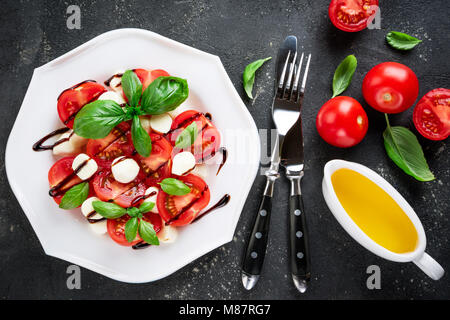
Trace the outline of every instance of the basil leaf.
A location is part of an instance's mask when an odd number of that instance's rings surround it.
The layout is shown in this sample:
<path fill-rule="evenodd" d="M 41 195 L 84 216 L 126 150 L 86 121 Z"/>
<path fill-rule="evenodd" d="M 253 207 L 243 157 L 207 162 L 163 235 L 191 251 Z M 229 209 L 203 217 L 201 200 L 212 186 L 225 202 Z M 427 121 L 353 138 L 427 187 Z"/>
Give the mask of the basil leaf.
<path fill-rule="evenodd" d="M 134 217 L 132 218 L 126 222 L 125 227 L 125 236 L 128 242 L 131 242 L 135 240 L 137 234 L 138 226 L 138 218 Z"/>
<path fill-rule="evenodd" d="M 267 57 L 269 58 L 261 59 L 257 60 L 247 65 L 243 73 L 243 83 L 244 89 L 247 95 L 250 99 L 253 99 L 252 92 L 254 82 L 255 78 L 255 73 L 264 63 L 265 62 L 271 59 L 271 57 Z"/>
<path fill-rule="evenodd" d="M 137 106 L 141 97 L 142 93 L 142 84 L 136 74 L 131 70 L 127 70 L 123 75 L 121 79 L 121 83 L 122 85 L 123 91 L 128 99 L 130 106 L 135 107 Z"/>
<path fill-rule="evenodd" d="M 95 211 L 102 216 L 108 219 L 116 219 L 126 214 L 127 210 L 124 208 L 114 203 L 110 202 L 97 201 L 93 201 L 92 204 Z"/>
<path fill-rule="evenodd" d="M 143 93 L 141 103 L 141 107 L 145 114 L 162 114 L 175 109 L 183 102 L 187 99 L 189 92 L 187 81 L 181 78 L 166 76 L 161 76 L 154 80 Z"/>
<path fill-rule="evenodd" d="M 143 214 L 148 212 L 150 211 L 154 208 L 155 204 L 154 202 L 146 201 L 144 201 L 139 207 L 139 212 Z"/>
<path fill-rule="evenodd" d="M 134 207 L 131 207 L 126 209 L 128 215 L 132 217 L 137 217 L 139 215 L 140 211 L 138 208 Z"/>
<path fill-rule="evenodd" d="M 399 167 L 406 173 L 411 176 L 420 181 L 430 181 L 435 179 L 433 174 L 429 169 L 428 165 L 424 156 L 423 151 L 415 135 L 409 129 L 399 126 L 390 127 L 389 122 L 383 134 L 385 148 L 388 155 L 394 162 Z"/>
<path fill-rule="evenodd" d="M 83 203 L 87 198 L 89 193 L 89 183 L 87 182 L 83 182 L 81 183 L 76 185 L 71 188 L 65 193 L 60 202 L 59 207 L 63 209 L 72 209 L 77 207 Z"/>
<path fill-rule="evenodd" d="M 196 122 L 194 121 L 181 132 L 177 137 L 175 146 L 180 149 L 188 148 L 189 147 L 193 144 L 197 137 L 198 133 L 198 128 Z"/>
<path fill-rule="evenodd" d="M 357 58 L 353 55 L 349 55 L 340 63 L 336 70 L 334 74 L 332 87 L 333 91 L 333 98 L 345 91 L 351 82 L 352 78 L 357 66 Z"/>
<path fill-rule="evenodd" d="M 185 184 L 181 181 L 177 179 L 173 178 L 167 178 L 163 180 L 160 184 L 163 191 L 170 195 L 185 195 L 191 192 L 191 189 Z"/>
<path fill-rule="evenodd" d="M 149 244 L 154 245 L 159 245 L 159 240 L 154 229 L 152 224 L 148 222 L 143 219 L 141 219 L 139 225 L 139 234 L 143 240 Z"/>
<path fill-rule="evenodd" d="M 100 139 L 105 137 L 110 133 L 112 129 L 120 123 L 125 120 L 125 113 L 118 103 L 110 100 L 97 100 L 84 106 L 77 114 L 74 121 L 74 132 L 81 137 L 92 139 Z"/>
<path fill-rule="evenodd" d="M 423 41 L 407 34 L 399 32 L 394 31 L 390 31 L 386 36 L 386 39 L 390 46 L 396 49 L 401 50 L 409 50 L 413 49 L 416 45 L 422 42 Z"/>
<path fill-rule="evenodd" d="M 131 133 L 133 144 L 136 150 L 141 156 L 145 157 L 149 157 L 152 149 L 152 144 L 151 139 L 148 133 L 142 127 L 140 121 L 139 116 L 135 115 L 132 122 Z"/>

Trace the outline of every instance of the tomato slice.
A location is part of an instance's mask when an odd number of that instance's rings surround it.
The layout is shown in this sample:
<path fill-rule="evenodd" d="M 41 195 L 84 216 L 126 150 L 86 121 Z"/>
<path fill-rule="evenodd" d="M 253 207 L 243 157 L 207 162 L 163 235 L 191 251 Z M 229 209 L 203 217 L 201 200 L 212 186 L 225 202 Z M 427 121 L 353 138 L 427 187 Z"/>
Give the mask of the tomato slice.
<path fill-rule="evenodd" d="M 144 195 L 146 190 L 146 185 L 142 181 L 140 177 L 129 183 L 124 184 L 119 182 L 115 180 L 110 170 L 102 170 L 97 173 L 94 177 L 92 183 L 95 193 L 100 200 L 105 201 L 112 201 L 117 204 L 125 208 L 132 206 L 133 200 L 139 197 Z"/>
<path fill-rule="evenodd" d="M 161 69 L 152 70 L 140 69 L 134 69 L 135 74 L 137 75 L 141 82 L 143 86 L 143 91 L 147 88 L 149 84 L 155 80 L 157 78 L 161 76 L 171 76 L 167 72 Z"/>
<path fill-rule="evenodd" d="M 70 175 L 73 174 L 72 164 L 75 157 L 71 156 L 72 157 L 65 157 L 58 160 L 50 169 L 48 173 L 48 180 L 51 188 L 56 186 Z M 64 184 L 62 187 L 57 189 L 61 190 L 53 198 L 57 204 L 59 204 L 65 192 L 73 186 L 82 182 L 82 180 L 75 174 L 71 179 Z"/>
<path fill-rule="evenodd" d="M 430 91 L 423 97 L 419 101 L 414 110 L 413 119 L 415 126 L 421 135 L 430 140 L 445 140 L 450 134 L 450 89 L 439 88 Z"/>
<path fill-rule="evenodd" d="M 198 163 L 200 163 L 215 155 L 220 146 L 221 138 L 220 133 L 210 120 L 205 117 L 205 115 L 195 110 L 187 110 L 179 115 L 173 120 L 169 137 L 169 141 L 174 145 L 179 134 L 194 121 L 196 123 L 199 133 L 196 140 L 192 145 L 190 150 L 194 155 Z M 177 149 L 173 151 L 176 152 L 182 151 Z"/>
<path fill-rule="evenodd" d="M 158 211 L 164 221 L 173 226 L 181 226 L 189 224 L 195 219 L 202 209 L 206 207 L 210 200 L 210 192 L 206 183 L 199 177 L 192 174 L 187 174 L 189 175 L 177 177 L 178 179 L 182 181 L 191 188 L 191 192 L 187 195 L 179 196 L 170 195 L 162 191 L 159 192 L 157 198 L 157 205 Z"/>
<path fill-rule="evenodd" d="M 120 245 L 125 246 L 131 246 L 143 241 L 137 232 L 135 240 L 131 242 L 128 242 L 125 236 L 125 225 L 127 221 L 131 218 L 129 215 L 125 215 L 117 219 L 107 219 L 107 229 L 108 233 L 112 240 L 113 240 Z M 148 222 L 152 224 L 155 231 L 157 234 L 162 228 L 162 221 L 161 217 L 157 214 L 153 213 L 147 213 L 143 215 L 143 219 Z"/>
<path fill-rule="evenodd" d="M 365 29 L 369 23 L 373 20 L 378 9 L 379 1 L 377 0 L 331 0 L 329 7 L 329 16 L 332 23 L 338 28 L 344 31 L 351 32 L 356 32 Z"/>
<path fill-rule="evenodd" d="M 162 135 L 151 133 L 150 137 L 152 141 L 152 149 L 151 153 L 149 157 L 144 157 L 138 154 L 135 155 L 134 158 L 141 167 L 146 176 L 145 182 L 147 186 L 157 186 L 157 183 L 162 181 L 166 177 L 170 176 L 171 170 L 171 162 L 172 146 Z"/>
<path fill-rule="evenodd" d="M 57 108 L 59 116 L 62 122 L 69 128 L 73 128 L 74 119 L 79 110 L 85 105 L 97 99 L 102 93 L 106 91 L 103 85 L 97 83 L 91 80 L 87 80 L 76 85 L 63 91 L 58 98 Z"/>
<path fill-rule="evenodd" d="M 113 160 L 118 157 L 123 156 L 129 157 L 133 154 L 134 148 L 131 138 L 130 124 L 127 122 L 123 122 L 114 128 L 109 135 L 102 139 L 89 139 L 86 148 L 86 153 L 97 162 L 100 167 L 106 168 L 110 168 Z"/>

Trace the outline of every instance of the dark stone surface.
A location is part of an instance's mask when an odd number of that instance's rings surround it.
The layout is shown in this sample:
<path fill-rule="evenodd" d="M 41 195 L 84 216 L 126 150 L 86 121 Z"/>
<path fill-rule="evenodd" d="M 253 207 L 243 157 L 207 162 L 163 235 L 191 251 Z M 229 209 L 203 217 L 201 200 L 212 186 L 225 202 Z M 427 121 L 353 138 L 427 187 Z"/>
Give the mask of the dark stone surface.
<path fill-rule="evenodd" d="M 363 76 L 372 66 L 384 61 L 399 61 L 413 68 L 420 80 L 420 96 L 437 87 L 449 87 L 450 71 L 449 48 L 450 21 L 448 17 L 450 4 L 447 0 L 433 1 L 382 1 L 381 30 L 368 30 L 353 34 L 341 32 L 332 26 L 327 15 L 328 1 L 180 1 L 18 1 L 8 0 L 1 3 L 0 40 L 0 84 L 1 151 L 0 164 L 0 298 L 53 298 L 224 299 L 395 299 L 450 298 L 449 274 L 436 283 L 411 264 L 399 264 L 383 260 L 365 250 L 351 239 L 338 224 L 327 208 L 321 194 L 322 167 L 329 159 L 340 158 L 359 162 L 377 171 L 395 186 L 413 206 L 423 223 L 428 239 L 428 251 L 445 269 L 450 270 L 450 205 L 449 196 L 450 178 L 449 141 L 431 142 L 419 137 L 430 166 L 438 179 L 425 183 L 415 181 L 400 170 L 386 157 L 382 141 L 382 132 L 385 126 L 382 114 L 374 111 L 364 103 L 360 89 Z M 119 283 L 82 268 L 82 290 L 68 290 L 66 286 L 66 269 L 69 263 L 45 255 L 39 242 L 9 187 L 4 168 L 4 152 L 8 136 L 26 91 L 33 69 L 61 55 L 103 32 L 122 27 L 137 27 L 147 29 L 194 47 L 219 56 L 235 86 L 247 105 L 259 128 L 271 128 L 269 109 L 271 97 L 274 63 L 268 63 L 259 71 L 256 81 L 256 98 L 252 103 L 244 97 L 241 81 L 242 71 L 247 64 L 256 59 L 276 55 L 277 47 L 287 34 L 297 34 L 302 48 L 313 56 L 304 107 L 304 127 L 306 162 L 307 167 L 303 187 L 311 240 L 313 281 L 307 293 L 301 296 L 292 285 L 287 265 L 287 182 L 283 179 L 278 182 L 268 250 L 262 278 L 253 292 L 245 292 L 240 283 L 240 261 L 243 248 L 264 184 L 263 175 L 256 179 L 236 230 L 234 241 L 208 254 L 161 281 L 138 285 Z M 350 53 L 358 57 L 358 67 L 352 83 L 346 94 L 362 102 L 370 119 L 369 133 L 362 143 L 348 150 L 334 148 L 322 141 L 315 130 L 315 115 L 322 104 L 329 98 L 332 75 L 339 62 Z M 384 37 L 392 29 L 418 36 L 424 42 L 410 52 L 402 53 L 387 47 Z M 66 7 L 71 4 L 79 4 L 82 12 L 82 30 L 66 29 Z M 373 264 L 381 266 L 382 290 L 366 289 L 366 268 Z M 407 126 L 414 131 L 410 111 L 391 117 L 393 123 Z"/>

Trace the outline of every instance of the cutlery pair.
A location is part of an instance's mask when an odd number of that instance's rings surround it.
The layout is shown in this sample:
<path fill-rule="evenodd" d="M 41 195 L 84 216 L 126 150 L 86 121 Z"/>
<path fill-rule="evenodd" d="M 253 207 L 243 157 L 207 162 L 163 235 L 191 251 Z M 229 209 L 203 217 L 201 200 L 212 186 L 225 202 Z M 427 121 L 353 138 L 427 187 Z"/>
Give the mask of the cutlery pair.
<path fill-rule="evenodd" d="M 275 181 L 279 178 L 279 164 L 285 168 L 285 175 L 291 182 L 289 201 L 290 226 L 289 230 L 290 242 L 290 267 L 293 281 L 297 289 L 302 293 L 306 291 L 310 275 L 310 259 L 306 223 L 301 191 L 300 182 L 304 174 L 304 161 L 302 127 L 301 109 L 310 62 L 311 54 L 307 56 L 305 69 L 301 84 L 299 82 L 305 56 L 303 52 L 298 58 L 297 47 L 297 38 L 293 36 L 288 36 L 278 51 L 275 86 L 275 95 L 272 106 L 272 117 L 277 130 L 276 142 L 272 152 L 270 168 L 266 172 L 267 181 L 263 196 L 245 252 L 242 269 L 242 280 L 244 287 L 248 290 L 252 289 L 258 281 L 261 272 L 266 251 L 272 207 L 272 199 Z"/>

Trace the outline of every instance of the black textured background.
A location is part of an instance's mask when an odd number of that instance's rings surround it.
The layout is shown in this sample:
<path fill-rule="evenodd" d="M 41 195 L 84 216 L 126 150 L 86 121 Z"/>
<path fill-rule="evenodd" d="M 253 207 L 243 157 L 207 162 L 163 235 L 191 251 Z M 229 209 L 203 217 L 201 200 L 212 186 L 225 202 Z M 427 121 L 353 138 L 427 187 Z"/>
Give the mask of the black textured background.
<path fill-rule="evenodd" d="M 428 239 L 427 251 L 449 271 L 450 267 L 450 209 L 449 192 L 450 178 L 449 141 L 434 142 L 419 138 L 436 180 L 424 183 L 416 181 L 405 174 L 388 159 L 383 148 L 382 135 L 385 126 L 382 114 L 374 111 L 364 103 L 360 89 L 363 76 L 373 66 L 384 61 L 397 61 L 412 67 L 420 80 L 420 97 L 433 88 L 449 86 L 450 68 L 449 49 L 450 19 L 450 2 L 446 0 L 422 1 L 381 0 L 381 30 L 366 30 L 355 34 L 341 32 L 332 26 L 327 16 L 328 0 L 266 1 L 148 1 L 22 1 L 6 0 L 0 4 L 0 118 L 2 122 L 0 142 L 0 298 L 51 298 L 218 299 L 435 299 L 450 298 L 450 278 L 448 274 L 435 283 L 412 264 L 402 264 L 385 261 L 370 253 L 354 242 L 342 229 L 328 210 L 321 194 L 322 167 L 329 159 L 340 158 L 359 162 L 377 171 L 395 186 L 413 206 L 423 223 Z M 236 88 L 247 105 L 259 128 L 271 128 L 269 109 L 271 97 L 274 63 L 267 63 L 258 73 L 256 81 L 256 99 L 252 102 L 245 98 L 241 82 L 242 71 L 248 63 L 260 58 L 276 55 L 277 47 L 287 34 L 296 34 L 302 47 L 313 56 L 304 107 L 304 124 L 306 168 L 303 188 L 311 241 L 312 263 L 312 283 L 307 293 L 301 296 L 292 285 L 287 262 L 287 180 L 278 181 L 268 250 L 263 276 L 254 291 L 246 292 L 240 283 L 240 261 L 243 248 L 264 184 L 263 175 L 256 179 L 236 230 L 234 241 L 204 256 L 170 276 L 154 283 L 135 285 L 117 282 L 82 268 L 82 290 L 67 290 L 66 283 L 68 263 L 45 255 L 30 225 L 9 188 L 4 168 L 4 151 L 9 133 L 19 109 L 34 68 L 46 63 L 105 31 L 123 27 L 137 27 L 150 30 L 183 43 L 219 56 Z M 351 86 L 345 93 L 361 102 L 368 113 L 370 124 L 368 134 L 361 144 L 348 150 L 334 148 L 322 141 L 315 130 L 315 116 L 319 108 L 331 95 L 331 78 L 336 67 L 347 54 L 356 54 L 358 67 Z M 390 29 L 405 32 L 421 38 L 424 42 L 410 52 L 402 53 L 389 48 L 383 39 Z M 366 285 L 366 268 L 373 263 L 381 267 L 382 290 L 367 290 Z M 81 30 L 66 29 L 66 7 L 71 4 L 80 5 L 82 15 Z M 410 111 L 391 117 L 391 122 L 413 128 Z"/>

